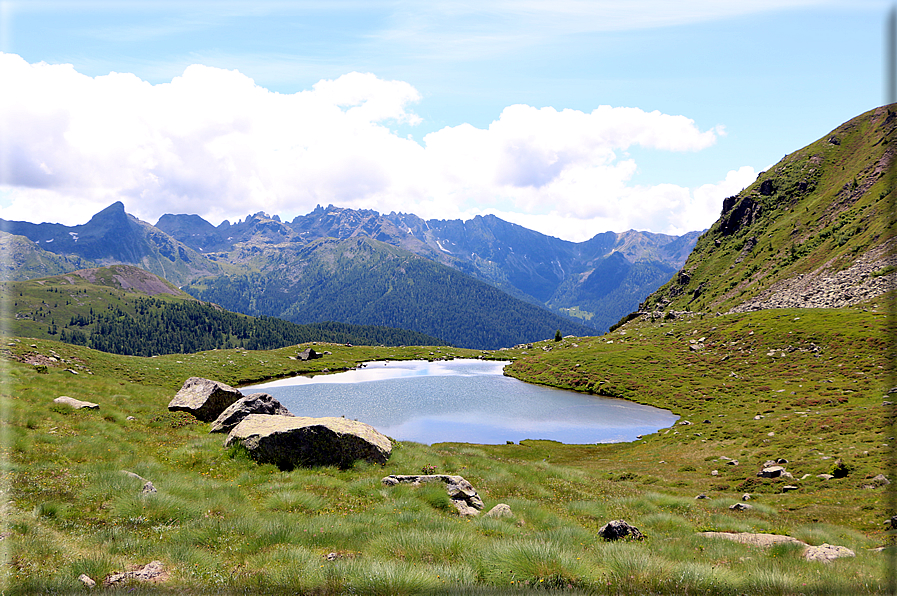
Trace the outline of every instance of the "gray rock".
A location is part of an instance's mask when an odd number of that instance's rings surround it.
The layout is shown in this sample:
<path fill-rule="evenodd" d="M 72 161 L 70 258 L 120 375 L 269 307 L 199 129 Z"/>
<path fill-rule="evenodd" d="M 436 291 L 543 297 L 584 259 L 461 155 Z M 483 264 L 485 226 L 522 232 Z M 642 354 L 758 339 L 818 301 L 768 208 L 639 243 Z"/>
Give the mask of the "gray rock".
<path fill-rule="evenodd" d="M 638 540 L 644 539 L 644 535 L 635 527 L 621 519 L 611 521 L 604 525 L 598 531 L 599 536 L 608 541 L 612 541 L 627 537 Z"/>
<path fill-rule="evenodd" d="M 321 358 L 322 354 L 317 353 L 314 349 L 310 348 L 306 348 L 305 350 L 297 354 L 297 358 L 304 361 L 316 359 Z"/>
<path fill-rule="evenodd" d="M 153 561 L 148 564 L 133 570 L 114 574 L 107 576 L 103 582 L 103 587 L 109 587 L 117 585 L 130 580 L 142 582 L 157 583 L 167 580 L 169 575 L 161 561 Z"/>
<path fill-rule="evenodd" d="M 95 403 L 79 400 L 66 396 L 61 396 L 54 399 L 54 403 L 67 405 L 75 409 L 99 409 L 99 405 Z"/>
<path fill-rule="evenodd" d="M 229 406 L 215 419 L 210 428 L 210 433 L 221 432 L 229 432 L 246 417 L 251 414 L 262 414 L 286 416 L 294 416 L 279 401 L 269 394 L 265 393 L 255 393 L 241 398 Z"/>
<path fill-rule="evenodd" d="M 753 509 L 753 506 L 749 504 L 740 502 L 734 504 L 729 507 L 729 509 L 734 510 L 748 510 Z"/>
<path fill-rule="evenodd" d="M 758 477 L 767 478 L 777 478 L 782 476 L 785 472 L 785 467 L 775 465 L 771 466 L 765 467 L 760 471 L 757 474 Z"/>
<path fill-rule="evenodd" d="M 467 480 L 458 475 L 436 474 L 428 475 L 391 475 L 383 478 L 380 482 L 386 486 L 394 486 L 401 483 L 406 483 L 418 486 L 422 483 L 439 482 L 445 483 L 447 492 L 460 515 L 465 516 L 476 515 L 484 508 L 484 504 L 474 488 Z"/>
<path fill-rule="evenodd" d="M 886 476 L 882 474 L 879 474 L 872 478 L 872 481 L 881 486 L 885 486 L 890 484 L 890 482 Z"/>
<path fill-rule="evenodd" d="M 135 473 L 126 470 L 122 470 L 121 472 L 144 483 L 141 492 L 142 495 L 155 494 L 157 491 L 152 482 Z"/>
<path fill-rule="evenodd" d="M 320 418 L 251 414 L 232 429 L 225 442 L 225 447 L 239 443 L 245 447 L 253 459 L 260 463 L 271 463 L 286 471 L 299 466 L 334 465 L 346 467 L 356 460 L 365 460 L 376 463 L 385 463 L 391 455 L 391 441 L 368 424 L 339 417 L 324 417 Z"/>
<path fill-rule="evenodd" d="M 509 517 L 513 517 L 513 513 L 510 506 L 504 503 L 500 503 L 496 505 L 485 514 L 484 513 L 485 517 L 496 518 Z"/>
<path fill-rule="evenodd" d="M 747 501 L 752 499 L 752 497 L 750 493 L 744 493 L 741 498 L 742 501 Z"/>
<path fill-rule="evenodd" d="M 833 478 L 834 478 L 834 476 L 830 474 L 822 473 L 824 474 L 818 474 L 817 477 L 822 479 L 825 480 L 829 480 Z"/>
<path fill-rule="evenodd" d="M 96 582 L 91 578 L 85 574 L 81 574 L 78 578 L 86 588 L 93 588 L 96 586 Z"/>
<path fill-rule="evenodd" d="M 798 490 L 799 487 L 792 485 L 786 485 L 782 487 L 782 491 L 785 492 L 789 492 Z"/>
<path fill-rule="evenodd" d="M 203 422 L 212 422 L 227 408 L 243 396 L 239 390 L 220 382 L 198 377 L 191 377 L 185 381 L 182 387 L 168 405 L 169 411 L 184 411 L 190 413 Z"/>
<path fill-rule="evenodd" d="M 818 561 L 828 563 L 837 558 L 846 557 L 855 557 L 855 552 L 846 547 L 827 544 L 823 543 L 822 545 L 816 546 L 808 546 L 802 555 L 805 560 L 812 561 Z"/>
<path fill-rule="evenodd" d="M 700 494 L 695 497 L 696 500 L 710 499 L 708 498 L 710 497 L 703 493 Z"/>

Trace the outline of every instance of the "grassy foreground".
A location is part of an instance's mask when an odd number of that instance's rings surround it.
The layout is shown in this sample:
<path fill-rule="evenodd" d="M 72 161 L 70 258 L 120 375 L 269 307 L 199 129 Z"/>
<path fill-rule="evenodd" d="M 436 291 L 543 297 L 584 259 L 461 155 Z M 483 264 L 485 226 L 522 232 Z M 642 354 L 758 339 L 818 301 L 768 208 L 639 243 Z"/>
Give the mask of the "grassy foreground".
<path fill-rule="evenodd" d="M 346 471 L 327 467 L 283 472 L 222 448 L 222 438 L 188 415 L 167 413 L 166 404 L 186 377 L 200 375 L 237 385 L 302 371 L 339 370 L 364 360 L 479 356 L 482 352 L 447 348 L 384 348 L 317 346 L 333 354 L 310 363 L 291 359 L 297 348 L 258 352 L 233 350 L 144 358 L 115 356 L 46 340 L 5 339 L 2 440 L 4 593 L 79 593 L 82 572 L 99 581 L 108 574 L 159 559 L 172 574 L 164 584 L 120 588 L 138 593 L 497 594 L 552 590 L 568 593 L 627 594 L 805 594 L 886 593 L 886 554 L 872 549 L 890 541 L 881 522 L 892 513 L 877 474 L 888 473 L 891 438 L 882 401 L 888 386 L 884 361 L 888 321 L 870 304 L 867 309 L 779 311 L 683 321 L 633 321 L 607 336 L 539 343 L 528 350 L 493 352 L 488 357 L 517 358 L 508 373 L 523 379 L 665 407 L 682 416 L 678 425 L 627 444 L 569 445 L 533 440 L 516 445 L 397 444 L 386 466 L 359 463 Z M 383 487 L 379 479 L 390 473 L 418 473 L 431 466 L 440 472 L 461 474 L 475 486 L 489 509 L 500 501 L 511 505 L 514 518 L 458 518 L 441 488 Z M 826 564 L 803 561 L 794 546 L 762 548 L 698 536 L 703 530 L 783 533 L 813 544 L 831 543 L 851 548 L 857 555 Z M 607 544 L 596 537 L 598 527 L 619 517 L 638 527 L 648 539 Z M 792 480 L 761 480 L 755 476 L 764 460 L 785 457 Z M 102 404 L 98 411 L 74 411 L 51 402 L 61 394 Z M 728 509 L 745 491 L 754 495 L 749 512 Z M 151 480 L 159 492 L 142 496 L 142 482 L 120 471 L 126 470 Z M 844 476 L 828 480 L 816 476 L 833 471 L 839 459 Z"/>

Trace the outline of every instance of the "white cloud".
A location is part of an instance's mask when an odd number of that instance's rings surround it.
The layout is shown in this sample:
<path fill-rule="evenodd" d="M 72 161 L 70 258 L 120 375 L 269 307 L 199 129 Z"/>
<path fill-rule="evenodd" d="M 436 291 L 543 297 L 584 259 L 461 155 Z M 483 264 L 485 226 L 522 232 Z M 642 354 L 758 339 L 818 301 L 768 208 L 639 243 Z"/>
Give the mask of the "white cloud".
<path fill-rule="evenodd" d="M 114 200 L 123 200 L 128 211 L 152 223 L 163 213 L 196 213 L 215 223 L 260 211 L 291 217 L 309 212 L 317 203 L 413 213 L 426 218 L 468 217 L 489 212 L 549 234 L 580 241 L 604 230 L 646 229 L 660 232 L 685 231 L 708 226 L 718 214 L 721 198 L 740 189 L 753 170 L 747 167 L 729 174 L 723 182 L 691 190 L 671 184 L 639 188 L 630 183 L 639 166 L 623 154 L 633 144 L 661 151 L 698 151 L 713 145 L 724 129 L 700 130 L 689 117 L 603 105 L 590 112 L 510 105 L 485 130 L 464 124 L 429 133 L 421 145 L 390 130 L 391 126 L 421 122 L 411 108 L 421 95 L 407 82 L 383 80 L 372 74 L 350 73 L 295 94 L 278 94 L 259 86 L 238 71 L 193 65 L 169 83 L 152 85 L 131 74 L 118 73 L 92 78 L 78 73 L 69 65 L 29 64 L 14 54 L 0 54 L 2 150 L 0 218 L 34 220 L 51 214 L 60 223 L 77 224 Z"/>

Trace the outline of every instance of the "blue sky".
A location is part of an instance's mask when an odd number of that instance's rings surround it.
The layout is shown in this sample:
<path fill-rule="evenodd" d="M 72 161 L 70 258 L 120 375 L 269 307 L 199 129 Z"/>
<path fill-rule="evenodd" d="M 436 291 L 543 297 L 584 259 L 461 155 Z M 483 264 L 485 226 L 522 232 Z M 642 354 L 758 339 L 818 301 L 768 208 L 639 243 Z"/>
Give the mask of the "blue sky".
<path fill-rule="evenodd" d="M 215 223 L 260 211 L 292 218 L 323 204 L 415 213 L 426 218 L 463 218 L 487 212 L 555 236 L 581 241 L 599 232 L 633 228 L 674 234 L 709 226 L 717 217 L 722 198 L 740 190 L 763 169 L 853 117 L 883 103 L 884 25 L 889 3 L 869 0 L 744 2 L 634 0 L 630 2 L 532 1 L 506 2 L 0 2 L 0 75 L 11 92 L 0 108 L 5 129 L 0 184 L 0 218 L 78 224 L 115 199 L 124 201 L 129 212 L 153 224 L 165 212 L 197 213 Z"/>

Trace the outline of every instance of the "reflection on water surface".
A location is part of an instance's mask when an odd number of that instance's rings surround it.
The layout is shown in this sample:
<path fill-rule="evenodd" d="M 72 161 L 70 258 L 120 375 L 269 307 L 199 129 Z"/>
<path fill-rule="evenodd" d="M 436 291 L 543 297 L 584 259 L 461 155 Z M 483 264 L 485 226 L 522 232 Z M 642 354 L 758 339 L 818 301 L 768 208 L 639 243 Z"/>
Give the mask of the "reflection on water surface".
<path fill-rule="evenodd" d="M 392 438 L 429 444 L 453 441 L 486 444 L 496 444 L 527 439 L 548 439 L 570 444 L 629 441 L 673 424 L 678 417 L 670 412 L 621 400 L 592 396 L 525 383 L 503 375 L 502 370 L 508 362 L 455 359 L 451 361 L 407 361 L 371 362 L 361 369 L 342 373 L 285 379 L 240 389 L 245 394 L 263 391 L 271 394 L 297 416 L 342 416 L 368 423 Z"/>

